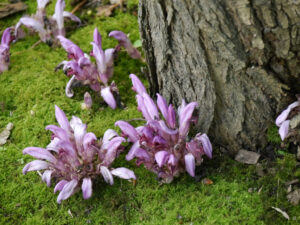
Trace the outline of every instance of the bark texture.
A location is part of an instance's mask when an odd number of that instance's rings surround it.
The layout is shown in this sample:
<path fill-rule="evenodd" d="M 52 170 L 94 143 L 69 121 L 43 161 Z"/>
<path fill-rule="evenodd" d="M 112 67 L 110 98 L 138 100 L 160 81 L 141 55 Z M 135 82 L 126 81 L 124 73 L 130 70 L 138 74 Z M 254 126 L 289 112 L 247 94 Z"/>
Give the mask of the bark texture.
<path fill-rule="evenodd" d="M 152 93 L 159 92 L 175 105 L 179 105 L 182 99 L 199 102 L 199 121 L 197 129 L 203 132 L 208 132 L 215 143 L 225 147 L 233 153 L 242 148 L 255 151 L 266 143 L 266 130 L 269 124 L 273 122 L 276 115 L 285 105 L 290 97 L 300 91 L 299 65 L 300 53 L 300 0 L 150 0 L 140 0 L 139 11 L 139 21 L 142 40 L 150 72 L 148 78 Z"/>

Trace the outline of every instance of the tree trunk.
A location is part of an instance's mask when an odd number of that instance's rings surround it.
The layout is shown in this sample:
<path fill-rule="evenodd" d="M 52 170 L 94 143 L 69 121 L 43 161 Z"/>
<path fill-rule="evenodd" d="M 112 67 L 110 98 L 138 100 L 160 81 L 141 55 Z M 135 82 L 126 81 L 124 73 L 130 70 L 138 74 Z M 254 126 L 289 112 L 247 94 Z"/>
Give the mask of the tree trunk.
<path fill-rule="evenodd" d="M 149 80 L 152 93 L 159 92 L 175 105 L 179 105 L 182 99 L 199 102 L 199 122 L 196 129 L 203 132 L 208 132 L 213 142 L 226 148 L 233 154 L 241 148 L 255 151 L 266 144 L 266 130 L 270 124 L 274 124 L 275 117 L 300 89 L 299 66 L 300 34 L 300 0 L 140 0 L 139 11 L 139 18 L 140 30 L 146 57 L 149 67 Z"/>

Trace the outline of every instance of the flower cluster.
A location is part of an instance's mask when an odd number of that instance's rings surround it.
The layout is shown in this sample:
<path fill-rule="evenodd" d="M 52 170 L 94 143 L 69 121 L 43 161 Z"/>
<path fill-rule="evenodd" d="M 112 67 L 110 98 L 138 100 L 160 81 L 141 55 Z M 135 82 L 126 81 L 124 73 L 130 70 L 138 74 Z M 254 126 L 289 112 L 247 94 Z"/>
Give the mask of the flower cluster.
<path fill-rule="evenodd" d="M 136 161 L 137 165 L 143 164 L 147 169 L 156 173 L 162 182 L 169 183 L 178 175 L 185 170 L 193 177 L 195 176 L 195 166 L 200 165 L 203 160 L 202 157 L 205 153 L 210 159 L 212 156 L 212 148 L 208 135 L 199 133 L 193 138 L 189 140 L 188 135 L 191 123 L 196 121 L 192 115 L 194 110 L 197 106 L 197 102 L 192 102 L 187 105 L 183 99 L 181 106 L 178 108 L 177 115 L 172 105 L 167 105 L 166 101 L 161 95 L 157 94 L 157 105 L 147 93 L 145 87 L 135 74 L 130 74 L 133 85 L 133 90 L 137 93 L 136 97 L 138 105 L 138 110 L 141 111 L 146 121 L 145 125 L 135 128 L 127 122 L 123 121 L 118 121 L 114 124 L 121 129 L 124 136 L 128 138 L 128 142 L 134 143 L 126 156 L 127 160 L 137 159 Z"/>
<path fill-rule="evenodd" d="M 23 25 L 33 31 L 38 32 L 41 40 L 51 46 L 52 44 L 57 42 L 57 35 L 65 35 L 64 18 L 68 18 L 76 22 L 81 23 L 80 19 L 71 13 L 64 11 L 65 5 L 64 0 L 57 0 L 55 7 L 55 13 L 51 17 L 47 17 L 45 8 L 49 2 L 49 0 L 37 0 L 37 10 L 36 14 L 32 15 L 31 17 L 27 16 L 21 18 L 15 27 L 15 35 L 18 39 L 24 36 L 24 33 L 19 26 Z"/>
<path fill-rule="evenodd" d="M 9 69 L 8 68 L 10 60 L 10 54 L 9 50 L 10 48 L 9 46 L 13 39 L 13 38 L 10 32 L 11 32 L 11 30 L 10 28 L 6 28 L 3 33 L 0 46 L 0 74 L 5 71 Z"/>
<path fill-rule="evenodd" d="M 292 125 L 292 128 L 291 126 L 291 122 L 295 117 L 300 115 L 300 95 L 297 95 L 297 101 L 296 101 L 288 106 L 277 118 L 275 122 L 276 124 L 279 128 L 279 134 L 282 140 L 283 141 L 286 137 L 291 136 L 297 136 L 297 133 L 300 137 L 300 133 L 295 130 L 296 126 L 300 125 L 298 124 Z"/>
<path fill-rule="evenodd" d="M 52 131 L 52 140 L 46 149 L 35 147 L 29 147 L 24 149 L 22 153 L 31 155 L 37 159 L 25 165 L 23 172 L 25 175 L 28 171 L 41 170 L 45 170 L 42 175 L 42 179 L 49 187 L 51 183 L 51 177 L 55 177 L 58 182 L 54 188 L 54 192 L 60 191 L 57 200 L 58 203 L 68 198 L 80 189 L 81 186 L 84 200 L 90 198 L 92 194 L 92 181 L 101 175 L 108 184 L 112 185 L 114 182 L 113 175 L 125 179 L 136 179 L 135 174 L 129 169 L 121 167 L 122 168 L 111 169 L 111 164 L 123 149 L 121 143 L 126 140 L 119 136 L 115 131 L 110 129 L 105 132 L 102 140 L 98 141 L 94 133 L 86 133 L 87 126 L 79 118 L 74 116 L 69 122 L 65 114 L 60 108 L 56 106 L 55 111 L 56 119 L 60 126 L 52 125 L 48 125 L 46 129 Z"/>
<path fill-rule="evenodd" d="M 90 55 L 95 58 L 96 64 L 92 63 L 89 56 L 82 51 L 76 44 L 62 36 L 58 36 L 59 41 L 68 54 L 68 58 L 72 61 L 64 61 L 59 64 L 56 69 L 63 68 L 63 70 L 67 76 L 72 76 L 65 88 L 67 97 L 72 97 L 74 94 L 72 89 L 78 82 L 83 85 L 89 85 L 91 89 L 96 92 L 100 92 L 104 100 L 111 108 L 115 109 L 120 103 L 116 101 L 116 98 L 119 94 L 117 86 L 113 81 L 109 85 L 109 81 L 113 75 L 113 65 L 116 55 L 120 50 L 122 46 L 126 49 L 129 55 L 133 58 L 140 58 L 141 56 L 137 49 L 134 48 L 127 36 L 122 31 L 113 31 L 108 35 L 118 40 L 119 44 L 114 48 L 109 48 L 104 51 L 102 48 L 102 38 L 97 28 L 94 31 L 93 37 L 94 41 L 92 43 L 93 49 Z"/>

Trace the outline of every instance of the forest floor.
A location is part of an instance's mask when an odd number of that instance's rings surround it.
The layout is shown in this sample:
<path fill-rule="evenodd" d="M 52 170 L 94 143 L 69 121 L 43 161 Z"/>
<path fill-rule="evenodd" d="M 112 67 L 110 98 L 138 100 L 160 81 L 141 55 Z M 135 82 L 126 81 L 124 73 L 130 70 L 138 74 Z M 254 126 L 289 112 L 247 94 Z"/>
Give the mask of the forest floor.
<path fill-rule="evenodd" d="M 88 88 L 76 89 L 74 98 L 66 98 L 64 89 L 68 79 L 62 71 L 54 72 L 56 65 L 67 58 L 65 51 L 60 48 L 53 49 L 42 43 L 32 49 L 32 45 L 38 41 L 38 36 L 29 36 L 11 45 L 11 62 L 9 70 L 0 75 L 0 133 L 9 122 L 15 124 L 7 144 L 0 146 L 0 224 L 160 224 L 300 224 L 300 206 L 295 206 L 288 202 L 286 182 L 299 178 L 300 170 L 294 154 L 290 153 L 287 147 L 282 149 L 276 127 L 269 128 L 270 147 L 261 151 L 262 156 L 258 165 L 246 165 L 235 161 L 217 148 L 214 149 L 213 160 L 205 159 L 203 164 L 197 168 L 195 180 L 186 173 L 169 184 L 159 185 L 155 175 L 141 167 L 137 168 L 134 162 L 125 161 L 125 152 L 115 163 L 114 167 L 125 166 L 135 171 L 138 178 L 136 185 L 125 180 L 117 180 L 112 187 L 100 180 L 93 185 L 93 197 L 85 201 L 79 192 L 60 205 L 56 203 L 57 194 L 53 194 L 54 183 L 49 189 L 39 176 L 35 171 L 23 176 L 22 169 L 26 163 L 32 161 L 32 157 L 23 155 L 22 151 L 25 147 L 32 146 L 44 147 L 49 143 L 50 133 L 44 129 L 46 125 L 55 124 L 54 105 L 58 105 L 70 119 L 72 115 L 80 117 L 88 126 L 88 131 L 94 132 L 100 138 L 106 129 L 113 128 L 115 121 L 142 117 L 136 108 L 135 95 L 131 89 L 130 72 L 138 75 L 146 85 L 146 81 L 141 71 L 145 64 L 137 60 L 131 59 L 124 51 L 119 55 L 115 65 L 114 77 L 126 108 L 113 110 L 106 106 L 96 95 L 91 92 L 94 102 L 92 110 L 82 110 L 83 94 Z M 104 49 L 115 46 L 116 41 L 106 36 L 111 30 L 120 30 L 129 34 L 132 42 L 139 40 L 139 34 L 137 20 L 137 1 L 130 0 L 130 8 L 125 13 L 117 9 L 111 17 L 84 16 L 85 26 L 68 33 L 67 37 L 79 46 L 86 52 L 90 51 L 94 28 L 97 27 L 102 35 Z M 0 20 L 1 32 L 5 27 L 15 25 L 21 14 Z M 29 6 L 26 13 L 31 14 L 35 12 L 36 3 L 32 0 L 25 1 Z M 287 213 L 291 219 L 287 219 L 271 207 L 279 208 Z M 203 181 L 204 177 L 214 182 L 210 185 Z M 48 8 L 53 12 L 54 2 Z M 67 11 L 72 8 L 67 4 Z M 299 183 L 292 188 L 298 188 Z"/>

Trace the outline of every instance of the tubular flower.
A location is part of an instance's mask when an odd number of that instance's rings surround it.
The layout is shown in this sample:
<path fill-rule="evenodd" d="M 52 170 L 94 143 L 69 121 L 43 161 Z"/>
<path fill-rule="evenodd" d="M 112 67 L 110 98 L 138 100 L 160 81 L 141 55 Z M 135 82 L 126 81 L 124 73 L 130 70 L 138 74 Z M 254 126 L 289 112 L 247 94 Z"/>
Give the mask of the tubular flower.
<path fill-rule="evenodd" d="M 53 43 L 57 44 L 57 35 L 65 35 L 64 22 L 64 18 L 67 18 L 80 24 L 81 23 L 80 19 L 71 13 L 64 11 L 65 5 L 64 0 L 57 0 L 55 7 L 55 12 L 53 16 L 49 17 L 47 16 L 45 8 L 49 2 L 49 0 L 37 0 L 37 10 L 35 15 L 22 17 L 16 25 L 15 28 L 15 36 L 20 39 L 23 35 L 23 32 L 20 27 L 23 25 L 31 30 L 35 31 L 39 34 L 41 41 L 46 42 L 50 47 Z"/>
<path fill-rule="evenodd" d="M 279 134 L 281 138 L 282 142 L 290 133 L 291 136 L 295 136 L 295 138 L 298 134 L 300 136 L 299 132 L 296 132 L 295 127 L 292 128 L 294 129 L 290 129 L 290 122 L 295 116 L 299 115 L 300 111 L 300 97 L 298 94 L 297 97 L 298 100 L 291 104 L 277 117 L 275 122 L 276 124 L 279 128 Z"/>
<path fill-rule="evenodd" d="M 3 33 L 1 40 L 0 49 L 0 74 L 5 71 L 8 70 L 10 59 L 10 55 L 9 51 L 10 47 L 9 46 L 13 39 L 10 32 L 11 32 L 11 28 L 6 28 Z"/>
<path fill-rule="evenodd" d="M 190 176 L 195 177 L 195 165 L 200 165 L 203 160 L 201 156 L 205 155 L 212 159 L 212 145 L 207 135 L 199 133 L 193 138 L 189 138 L 188 135 L 191 123 L 194 121 L 193 114 L 194 110 L 197 106 L 197 102 L 193 102 L 186 104 L 184 100 L 176 113 L 172 105 L 168 105 L 166 101 L 161 95 L 157 94 L 157 99 L 156 104 L 147 93 L 145 87 L 135 74 L 130 74 L 133 85 L 133 90 L 137 93 L 136 97 L 138 105 L 138 109 L 143 115 L 146 121 L 144 125 L 136 128 L 124 121 L 118 121 L 114 124 L 121 129 L 123 136 L 127 138 L 127 141 L 133 143 L 126 157 L 127 161 L 136 158 L 137 165 L 143 164 L 149 170 L 157 174 L 162 182 L 169 183 L 184 170 L 187 171 Z"/>
<path fill-rule="evenodd" d="M 137 49 L 133 48 L 132 44 L 124 33 L 120 31 L 113 31 L 115 32 L 122 33 L 122 41 L 120 38 L 120 43 L 126 42 L 126 44 L 118 44 L 115 48 L 111 48 L 104 50 L 102 48 L 102 38 L 97 28 L 95 28 L 93 36 L 93 42 L 91 42 L 92 48 L 90 55 L 95 58 L 96 64 L 92 63 L 89 56 L 82 51 L 76 44 L 62 36 L 57 37 L 61 44 L 68 54 L 68 58 L 72 61 L 64 61 L 59 64 L 56 69 L 61 68 L 67 76 L 72 76 L 66 87 L 66 95 L 71 98 L 73 95 L 72 87 L 75 87 L 78 82 L 82 85 L 89 85 L 91 89 L 100 94 L 104 100 L 111 108 L 115 109 L 120 103 L 118 88 L 113 81 L 109 84 L 109 82 L 113 75 L 113 64 L 118 52 L 119 52 L 121 46 L 130 47 L 128 51 L 133 58 L 139 58 L 140 54 Z"/>
<path fill-rule="evenodd" d="M 46 129 L 52 131 L 52 139 L 50 143 L 46 148 L 30 147 L 24 149 L 22 154 L 27 154 L 32 156 L 37 159 L 25 165 L 22 172 L 25 174 L 30 171 L 39 170 L 44 170 L 42 179 L 49 187 L 51 184 L 51 177 L 58 181 L 53 192 L 60 191 L 57 200 L 58 203 L 68 198 L 81 189 L 84 199 L 90 198 L 92 194 L 92 181 L 99 176 L 103 177 L 104 181 L 112 185 L 114 181 L 113 175 L 125 179 L 136 179 L 135 174 L 130 170 L 124 167 L 113 169 L 110 166 L 123 149 L 121 145 L 126 139 L 118 136 L 116 132 L 112 130 L 106 131 L 102 140 L 98 141 L 94 133 L 87 132 L 87 126 L 77 117 L 73 116 L 69 122 L 64 112 L 59 107 L 55 106 L 55 114 L 59 126 L 53 125 L 48 125 Z"/>

